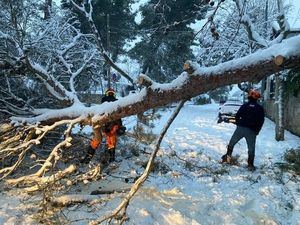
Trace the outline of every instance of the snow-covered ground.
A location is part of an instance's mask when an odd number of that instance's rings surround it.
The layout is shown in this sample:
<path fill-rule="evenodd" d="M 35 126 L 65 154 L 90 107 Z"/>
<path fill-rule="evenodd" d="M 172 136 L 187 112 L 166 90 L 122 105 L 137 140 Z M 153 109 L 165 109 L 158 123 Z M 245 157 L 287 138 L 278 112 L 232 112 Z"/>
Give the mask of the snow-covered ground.
<path fill-rule="evenodd" d="M 255 163 L 258 169 L 252 173 L 245 168 L 247 157 L 247 148 L 245 140 L 241 140 L 234 149 L 234 155 L 241 155 L 238 159 L 240 166 L 231 166 L 219 164 L 220 157 L 226 152 L 226 146 L 235 128 L 234 124 L 216 123 L 218 108 L 216 104 L 197 106 L 187 103 L 171 126 L 163 141 L 157 160 L 165 167 L 165 172 L 156 172 L 151 174 L 149 178 L 133 199 L 127 210 L 130 220 L 125 224 L 139 224 L 148 225 L 157 224 L 180 225 L 187 224 L 283 224 L 300 225 L 300 194 L 299 177 L 294 177 L 289 173 L 282 174 L 278 168 L 274 166 L 276 162 L 281 162 L 283 154 L 286 149 L 300 147 L 300 138 L 286 132 L 285 141 L 280 142 L 274 141 L 274 123 L 267 118 L 260 134 L 257 139 Z M 147 158 L 132 157 L 126 160 L 118 151 L 117 158 L 121 160 L 120 166 L 103 180 L 76 187 L 76 194 L 88 194 L 93 190 L 98 189 L 123 188 L 130 187 L 131 183 L 126 183 L 121 177 L 133 177 L 137 174 L 141 174 L 143 170 L 139 162 Z M 30 224 L 33 220 L 29 219 L 31 201 L 19 202 L 18 198 L 9 192 L 0 194 L 0 224 Z M 120 194 L 114 194 L 115 198 L 111 202 L 90 206 L 74 206 L 63 211 L 65 217 L 69 224 L 86 224 L 89 220 L 94 219 L 110 211 L 120 202 L 121 198 Z M 161 129 L 171 114 L 171 109 L 161 112 L 162 118 L 156 122 L 155 133 L 159 133 Z M 128 119 L 127 123 L 129 127 L 132 120 Z"/>

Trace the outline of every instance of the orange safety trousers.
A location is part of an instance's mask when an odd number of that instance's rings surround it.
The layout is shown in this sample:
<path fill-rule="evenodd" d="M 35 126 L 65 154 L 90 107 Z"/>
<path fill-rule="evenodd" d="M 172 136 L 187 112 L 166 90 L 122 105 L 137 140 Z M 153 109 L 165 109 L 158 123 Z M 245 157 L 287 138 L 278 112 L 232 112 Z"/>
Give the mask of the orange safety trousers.
<path fill-rule="evenodd" d="M 117 139 L 117 130 L 119 129 L 119 125 L 115 124 L 109 132 L 103 132 L 103 134 L 106 138 L 107 145 L 108 149 L 112 149 L 116 147 Z"/>
<path fill-rule="evenodd" d="M 99 145 L 99 143 L 100 145 L 102 141 L 102 137 L 101 128 L 97 127 L 99 128 L 93 128 L 93 137 L 90 143 L 91 148 L 93 148 L 95 150 Z"/>
<path fill-rule="evenodd" d="M 90 143 L 90 146 L 94 149 L 95 149 L 100 145 L 102 141 L 102 135 L 104 136 L 105 136 L 108 149 L 112 149 L 116 147 L 117 139 L 117 130 L 119 129 L 119 125 L 117 124 L 112 127 L 112 129 L 108 132 L 102 132 L 102 134 L 101 136 L 101 131 L 100 129 L 96 129 L 94 130 L 94 134 L 93 138 Z"/>

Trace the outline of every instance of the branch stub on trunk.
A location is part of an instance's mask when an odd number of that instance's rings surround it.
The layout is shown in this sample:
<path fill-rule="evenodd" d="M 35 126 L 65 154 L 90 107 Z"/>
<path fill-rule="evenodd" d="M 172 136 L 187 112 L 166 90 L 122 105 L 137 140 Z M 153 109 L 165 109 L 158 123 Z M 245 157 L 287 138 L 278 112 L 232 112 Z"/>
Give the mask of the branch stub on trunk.
<path fill-rule="evenodd" d="M 279 55 L 274 58 L 274 63 L 278 66 L 282 65 L 283 64 L 285 59 L 282 55 Z"/>
<path fill-rule="evenodd" d="M 195 70 L 195 68 L 193 68 L 191 61 L 190 62 L 189 60 L 185 62 L 183 66 L 184 71 L 188 73 L 188 74 L 192 74 Z"/>

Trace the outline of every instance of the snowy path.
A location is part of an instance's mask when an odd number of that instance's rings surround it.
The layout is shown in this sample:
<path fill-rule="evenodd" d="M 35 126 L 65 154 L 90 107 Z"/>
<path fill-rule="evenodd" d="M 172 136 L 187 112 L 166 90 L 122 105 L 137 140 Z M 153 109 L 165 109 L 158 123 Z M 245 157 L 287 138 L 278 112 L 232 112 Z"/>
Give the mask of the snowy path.
<path fill-rule="evenodd" d="M 241 166 L 246 166 L 247 154 L 247 148 L 245 139 L 235 146 L 234 153 L 240 155 L 239 161 L 241 167 L 234 166 L 225 168 L 217 163 L 221 156 L 226 150 L 226 146 L 235 128 L 234 124 L 216 124 L 218 105 L 200 106 L 186 105 L 168 132 L 162 146 L 167 154 L 172 149 L 183 158 L 188 159 L 200 166 L 206 165 L 220 171 L 227 170 L 217 178 L 192 171 L 185 176 L 174 177 L 166 175 L 150 179 L 152 183 L 145 188 L 132 203 L 129 211 L 132 215 L 132 224 L 237 224 L 300 224 L 300 202 L 299 183 L 289 181 L 286 185 L 280 184 L 272 165 L 280 160 L 285 149 L 300 146 L 300 139 L 286 131 L 286 141 L 277 143 L 274 139 L 274 123 L 267 119 L 257 140 L 256 159 L 257 171 L 253 173 L 249 172 Z M 174 160 L 165 161 L 174 169 L 183 170 Z M 161 120 L 166 121 L 169 113 L 166 113 Z M 159 133 L 160 127 L 155 130 Z M 136 215 L 141 217 L 134 219 Z M 286 176 L 283 180 L 288 179 Z"/>
<path fill-rule="evenodd" d="M 300 193 L 299 180 L 291 179 L 291 174 L 287 173 L 281 176 L 278 169 L 274 167 L 274 163 L 281 161 L 285 150 L 294 147 L 300 146 L 300 139 L 286 131 L 285 141 L 277 143 L 274 139 L 274 123 L 267 119 L 257 140 L 255 165 L 259 168 L 253 174 L 245 168 L 247 156 L 246 142 L 242 140 L 234 149 L 234 154 L 240 155 L 239 160 L 240 166 L 225 166 L 218 163 L 221 155 L 225 153 L 226 146 L 235 128 L 234 124 L 216 124 L 218 105 L 197 106 L 186 104 L 170 128 L 166 135 L 157 159 L 167 165 L 172 170 L 164 174 L 153 173 L 131 202 L 128 208 L 128 215 L 130 219 L 126 224 L 151 225 L 194 225 L 236 224 L 240 225 L 251 224 L 281 224 L 300 225 Z M 25 203 L 19 204 L 16 196 L 2 196 L 0 200 L 0 224 L 30 224 L 30 219 L 25 213 Z M 88 206 L 72 207 L 64 211 L 64 215 L 70 220 L 72 225 L 87 224 L 86 218 L 94 219 L 114 208 L 121 199 L 117 197 L 110 203 L 96 206 L 96 210 Z M 79 194 L 86 194 L 100 186 L 108 188 L 127 185 L 112 177 L 85 186 L 77 187 Z M 124 160 L 118 170 L 141 174 L 142 169 L 134 164 L 140 158 L 132 159 Z M 155 129 L 155 133 L 159 133 L 172 111 L 164 111 Z M 174 151 L 181 158 L 201 167 L 207 167 L 210 171 L 196 167 L 192 167 L 174 156 Z"/>

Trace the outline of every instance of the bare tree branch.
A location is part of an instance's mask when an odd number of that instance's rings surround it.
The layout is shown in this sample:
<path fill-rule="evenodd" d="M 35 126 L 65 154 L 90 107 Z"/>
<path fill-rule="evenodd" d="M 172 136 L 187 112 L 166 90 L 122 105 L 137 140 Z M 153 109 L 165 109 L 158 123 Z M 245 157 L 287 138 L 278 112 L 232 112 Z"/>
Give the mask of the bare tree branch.
<path fill-rule="evenodd" d="M 103 42 L 99 33 L 92 18 L 92 13 L 93 9 L 92 5 L 91 0 L 88 1 L 89 6 L 89 10 L 88 12 L 83 2 L 81 6 L 80 6 L 77 4 L 72 0 L 71 0 L 72 4 L 81 12 L 85 15 L 88 21 L 94 35 L 95 35 L 95 39 L 97 44 L 97 47 L 102 56 L 108 64 L 121 74 L 124 77 L 133 85 L 135 85 L 133 80 L 127 73 L 114 63 L 105 49 L 104 50 Z"/>
<path fill-rule="evenodd" d="M 92 225 L 99 224 L 100 224 L 105 221 L 114 218 L 118 218 L 118 214 L 123 210 L 122 216 L 122 220 L 125 215 L 125 213 L 131 199 L 146 180 L 147 179 L 149 175 L 158 151 L 160 147 L 160 145 L 168 129 L 180 111 L 183 106 L 186 100 L 182 100 L 179 104 L 171 116 L 161 132 L 157 141 L 155 148 L 150 157 L 147 164 L 146 168 L 141 176 L 136 180 L 129 193 L 128 194 L 114 211 L 109 215 L 99 220 L 90 222 Z"/>
<path fill-rule="evenodd" d="M 141 113 L 149 109 L 163 106 L 170 103 L 180 101 L 183 99 L 188 99 L 222 86 L 239 83 L 247 81 L 253 82 L 257 82 L 270 75 L 283 70 L 294 67 L 299 67 L 300 63 L 300 37 L 290 38 L 283 43 L 281 43 L 239 59 L 220 64 L 214 67 L 198 68 L 193 68 L 193 74 L 183 73 L 169 84 L 159 84 L 152 81 L 144 76 L 141 77 L 141 85 L 148 83 L 149 87 L 145 88 L 139 93 L 126 97 L 115 102 L 106 103 L 110 106 L 110 112 L 106 111 L 104 105 L 97 105 L 89 107 L 81 106 L 79 111 L 70 113 L 67 108 L 60 111 L 54 110 L 50 110 L 45 114 L 30 118 L 20 118 L 14 117 L 13 120 L 31 123 L 42 122 L 48 124 L 63 119 L 68 119 L 84 115 L 86 118 L 85 122 L 94 126 L 104 124 L 109 121 Z M 276 65 L 274 55 L 283 59 L 281 65 Z M 128 98 L 128 102 L 124 100 Z"/>
<path fill-rule="evenodd" d="M 235 0 L 235 2 L 241 18 L 241 22 L 245 27 L 248 34 L 248 39 L 255 43 L 261 47 L 267 47 L 268 45 L 267 41 L 258 33 L 255 27 L 247 13 L 245 12 L 244 7 L 245 7 L 244 4 L 246 4 L 246 1 L 242 2 L 241 0 Z"/>

